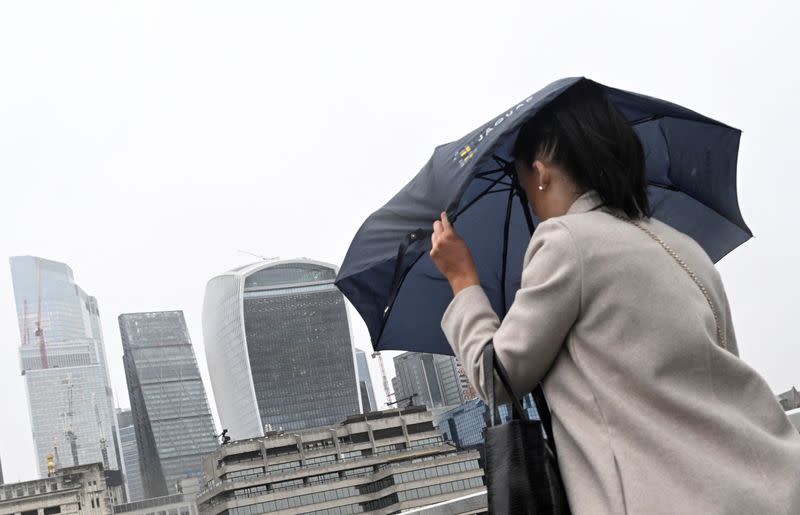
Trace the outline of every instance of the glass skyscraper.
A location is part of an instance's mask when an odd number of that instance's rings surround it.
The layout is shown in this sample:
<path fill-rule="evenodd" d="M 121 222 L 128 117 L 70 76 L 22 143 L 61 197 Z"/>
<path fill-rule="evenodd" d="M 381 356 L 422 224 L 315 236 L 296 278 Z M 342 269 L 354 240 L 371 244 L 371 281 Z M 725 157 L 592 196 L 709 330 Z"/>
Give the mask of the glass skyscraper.
<path fill-rule="evenodd" d="M 191 493 L 199 488 L 198 478 L 202 475 L 201 464 L 203 456 L 216 449 L 218 444 L 205 392 L 182 311 L 120 314 L 119 321 L 124 353 L 123 357 L 137 445 L 144 497 L 149 498 L 184 492 Z"/>
<path fill-rule="evenodd" d="M 437 424 L 444 437 L 445 441 L 453 442 L 458 448 L 469 448 L 482 446 L 484 442 L 484 430 L 487 426 L 488 414 L 488 407 L 479 397 L 467 401 L 463 404 L 441 413 L 436 416 Z M 538 415 L 532 395 L 529 394 L 522 398 L 522 406 L 530 420 L 538 420 Z M 506 422 L 512 420 L 512 412 L 510 404 L 498 405 L 499 422 Z"/>
<path fill-rule="evenodd" d="M 362 397 L 362 407 L 364 412 L 373 411 L 377 411 L 377 404 L 368 364 L 366 353 L 359 349 L 355 350 L 356 356 L 357 374 Z"/>
<path fill-rule="evenodd" d="M 117 410 L 117 417 L 120 439 L 120 445 L 124 470 L 124 476 L 127 495 L 127 502 L 132 502 L 144 499 L 141 470 L 140 470 L 138 449 L 136 441 L 135 430 L 131 409 Z"/>
<path fill-rule="evenodd" d="M 25 380 L 38 473 L 42 478 L 48 474 L 47 457 L 52 454 L 58 468 L 100 462 L 108 469 L 120 470 L 120 459 L 113 405 L 113 396 L 109 379 L 97 300 L 86 293 L 75 283 L 72 270 L 65 264 L 32 256 L 18 256 L 10 258 L 12 276 L 21 342 L 20 349 L 21 370 Z"/>
<path fill-rule="evenodd" d="M 392 380 L 397 400 L 406 399 L 418 405 L 425 405 L 431 408 L 460 405 L 465 401 L 464 392 L 457 362 L 453 356 L 414 352 L 406 352 L 393 358 L 396 373 L 396 377 Z"/>
<path fill-rule="evenodd" d="M 261 262 L 238 268 L 210 280 L 207 286 L 203 311 L 204 343 L 211 381 L 222 425 L 236 439 L 262 436 L 266 428 L 296 430 L 336 424 L 361 410 L 349 321 L 343 296 L 334 285 L 336 267 L 327 264 L 303 259 L 287 261 Z"/>

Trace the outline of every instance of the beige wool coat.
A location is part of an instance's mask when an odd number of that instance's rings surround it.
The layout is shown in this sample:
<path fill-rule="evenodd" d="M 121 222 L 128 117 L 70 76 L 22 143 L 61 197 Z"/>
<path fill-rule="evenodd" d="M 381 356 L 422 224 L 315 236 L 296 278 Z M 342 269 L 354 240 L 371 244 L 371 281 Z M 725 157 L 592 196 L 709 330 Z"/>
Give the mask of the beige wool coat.
<path fill-rule="evenodd" d="M 482 348 L 493 337 L 496 353 L 519 391 L 531 391 L 541 379 L 549 402 L 561 472 L 573 514 L 748 514 L 800 514 L 800 435 L 788 420 L 763 378 L 739 358 L 730 313 L 721 278 L 707 255 L 693 239 L 654 219 L 640 222 L 676 252 L 696 274 L 713 301 L 727 350 L 718 346 L 717 327 L 710 305 L 696 283 L 664 248 L 641 230 L 603 210 L 596 192 L 581 195 L 566 215 L 539 224 L 524 257 L 521 287 L 501 324 L 480 285 L 466 288 L 456 296 L 442 319 L 442 329 L 482 398 Z"/>

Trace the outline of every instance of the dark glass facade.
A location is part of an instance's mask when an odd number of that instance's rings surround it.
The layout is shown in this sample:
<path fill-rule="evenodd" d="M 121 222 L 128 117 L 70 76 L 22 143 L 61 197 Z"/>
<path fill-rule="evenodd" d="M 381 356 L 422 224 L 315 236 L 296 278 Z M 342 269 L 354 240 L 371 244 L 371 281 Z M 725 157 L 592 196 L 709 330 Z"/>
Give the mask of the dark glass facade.
<path fill-rule="evenodd" d="M 356 358 L 357 373 L 362 400 L 362 409 L 364 413 L 377 410 L 377 403 L 367 360 L 367 356 L 365 352 L 357 348 L 355 352 Z"/>
<path fill-rule="evenodd" d="M 484 431 L 487 425 L 488 409 L 485 403 L 477 397 L 457 407 L 439 414 L 436 418 L 438 426 L 445 440 L 451 442 L 458 448 L 470 448 L 481 447 L 484 442 Z M 523 407 L 531 420 L 538 420 L 538 415 L 532 395 L 528 394 L 522 400 Z M 510 405 L 500 405 L 498 409 L 501 422 L 511 421 L 512 415 Z"/>
<path fill-rule="evenodd" d="M 144 498 L 142 479 L 139 462 L 139 454 L 136 441 L 135 428 L 133 422 L 133 416 L 131 410 L 118 410 L 117 417 L 120 439 L 120 444 L 124 469 L 124 478 L 126 489 L 128 502 L 132 502 L 140 500 Z"/>
<path fill-rule="evenodd" d="M 201 476 L 201 461 L 203 456 L 217 448 L 215 430 L 182 311 L 121 314 L 119 320 L 124 352 L 123 356 L 136 438 L 143 494 L 147 498 L 166 495 L 193 488 L 197 477 Z"/>
<path fill-rule="evenodd" d="M 248 276 L 245 281 L 243 307 L 248 356 L 254 390 L 262 425 L 287 430 L 296 430 L 335 424 L 359 412 L 359 396 L 349 324 L 343 295 L 334 287 L 335 269 L 311 263 L 294 262 L 267 267 Z"/>
<path fill-rule="evenodd" d="M 451 356 L 413 352 L 407 352 L 393 358 L 396 374 L 393 383 L 397 400 L 408 399 L 413 396 L 413 404 L 423 404 L 431 408 L 458 405 L 464 402 L 464 394 L 460 379 L 456 360 Z"/>

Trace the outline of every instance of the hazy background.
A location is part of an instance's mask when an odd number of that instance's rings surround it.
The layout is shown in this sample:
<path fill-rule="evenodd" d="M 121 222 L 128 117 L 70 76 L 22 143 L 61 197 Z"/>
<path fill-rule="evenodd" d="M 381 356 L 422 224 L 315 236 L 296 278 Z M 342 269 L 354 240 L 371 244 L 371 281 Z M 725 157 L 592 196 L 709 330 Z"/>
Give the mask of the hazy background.
<path fill-rule="evenodd" d="M 800 256 L 800 239 L 794 209 L 800 183 L 795 163 L 800 82 L 796 4 L 784 2 L 643 2 L 476 2 L 460 1 L 398 2 L 388 7 L 375 2 L 62 2 L 6 1 L 0 4 L 0 380 L 0 454 L 7 482 L 34 477 L 35 469 L 23 380 L 18 363 L 19 336 L 7 256 L 30 254 L 69 263 L 80 286 L 99 299 L 113 387 L 120 406 L 129 406 L 116 316 L 124 312 L 181 309 L 185 314 L 203 375 L 207 379 L 201 328 L 201 310 L 205 284 L 214 275 L 255 259 L 236 250 L 286 258 L 304 256 L 339 264 L 360 222 L 416 174 L 437 144 L 456 139 L 558 77 L 583 75 L 614 86 L 668 99 L 744 130 L 738 167 L 741 208 L 756 237 L 719 264 L 731 301 L 742 356 L 765 376 L 776 393 L 800 383 L 795 264 Z M 371 349 L 365 326 L 353 310 L 356 346 Z M 372 363 L 376 394 L 383 397 L 377 366 Z"/>

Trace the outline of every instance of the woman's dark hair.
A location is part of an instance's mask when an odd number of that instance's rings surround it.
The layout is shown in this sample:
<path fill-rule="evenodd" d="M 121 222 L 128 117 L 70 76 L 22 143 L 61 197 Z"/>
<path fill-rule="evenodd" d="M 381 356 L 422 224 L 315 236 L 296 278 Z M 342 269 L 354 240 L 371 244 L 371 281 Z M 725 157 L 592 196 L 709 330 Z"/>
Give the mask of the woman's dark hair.
<path fill-rule="evenodd" d="M 647 193 L 647 183 L 644 162 L 644 153 L 640 140 L 627 121 L 596 83 L 584 79 L 571 87 L 522 126 L 513 150 L 514 158 L 530 165 L 536 158 L 562 167 L 580 188 L 597 191 L 605 206 L 623 211 L 630 218 L 649 217 L 651 213 Z"/>

